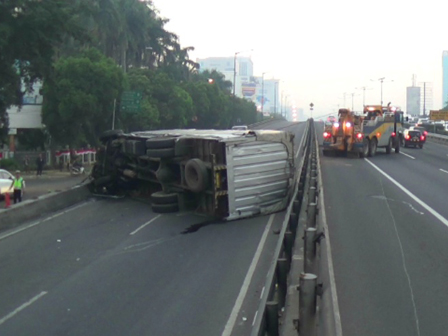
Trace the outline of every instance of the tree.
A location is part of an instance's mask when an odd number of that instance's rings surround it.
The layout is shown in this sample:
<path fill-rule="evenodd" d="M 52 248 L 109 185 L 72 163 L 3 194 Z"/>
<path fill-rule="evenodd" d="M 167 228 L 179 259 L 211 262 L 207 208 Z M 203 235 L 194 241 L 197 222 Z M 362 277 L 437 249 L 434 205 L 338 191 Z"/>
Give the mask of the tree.
<path fill-rule="evenodd" d="M 67 144 L 72 147 L 88 144 L 94 145 L 98 144 L 98 136 L 104 131 L 111 128 L 113 103 L 119 96 L 122 90 L 123 80 L 123 73 L 112 60 L 107 58 L 95 49 L 88 49 L 79 57 L 72 57 L 60 59 L 55 65 L 55 73 L 44 84 L 44 92 L 45 98 L 43 108 L 43 121 L 53 138 L 60 144 Z"/>
<path fill-rule="evenodd" d="M 0 141 L 4 141 L 8 125 L 5 111 L 12 105 L 21 105 L 21 99 L 24 92 L 21 92 L 21 79 L 25 82 L 27 90 L 31 90 L 32 85 L 36 80 L 41 79 L 48 75 L 51 71 L 55 45 L 60 42 L 68 34 L 75 37 L 81 36 L 82 31 L 71 18 L 78 7 L 76 2 L 61 0 L 34 1 L 30 0 L 10 0 L 8 1 L 0 1 L 0 128 Z"/>

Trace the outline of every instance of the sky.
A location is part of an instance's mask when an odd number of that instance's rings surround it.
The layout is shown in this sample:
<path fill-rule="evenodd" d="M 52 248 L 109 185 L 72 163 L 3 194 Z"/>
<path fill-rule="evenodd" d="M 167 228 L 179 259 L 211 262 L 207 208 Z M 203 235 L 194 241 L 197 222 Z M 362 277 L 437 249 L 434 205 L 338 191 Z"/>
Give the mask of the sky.
<path fill-rule="evenodd" d="M 351 108 L 353 95 L 354 110 L 362 111 L 363 91 L 358 87 L 367 87 L 365 94 L 365 104 L 380 104 L 381 98 L 379 78 L 385 77 L 383 85 L 383 102 L 406 108 L 406 87 L 412 85 L 412 77 L 415 73 L 417 83 L 430 82 L 433 88 L 433 109 L 442 108 L 442 50 L 448 50 L 448 26 L 446 22 L 448 3 L 438 0 L 414 1 L 378 0 L 374 1 L 356 0 L 317 0 L 305 1 L 283 0 L 270 1 L 250 0 L 228 0 L 224 1 L 204 0 L 152 0 L 162 17 L 169 19 L 166 29 L 177 34 L 183 47 L 194 46 L 196 51 L 190 53 L 190 59 L 233 56 L 235 52 L 253 49 L 253 52 L 241 53 L 252 58 L 254 65 L 254 75 L 259 76 L 266 71 L 265 78 L 276 78 L 282 80 L 280 89 L 288 93 L 296 106 L 308 110 L 310 102 L 314 104 L 314 116 L 327 115 L 344 106 L 344 93 L 346 93 L 345 106 Z"/>

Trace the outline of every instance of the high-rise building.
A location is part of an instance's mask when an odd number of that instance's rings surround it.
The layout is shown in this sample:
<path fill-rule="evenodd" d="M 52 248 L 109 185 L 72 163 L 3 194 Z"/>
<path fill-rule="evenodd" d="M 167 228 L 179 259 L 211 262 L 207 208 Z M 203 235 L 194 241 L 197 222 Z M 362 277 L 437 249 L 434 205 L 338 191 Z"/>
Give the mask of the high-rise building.
<path fill-rule="evenodd" d="M 200 66 L 199 71 L 201 72 L 207 70 L 211 71 L 215 70 L 224 74 L 226 80 L 231 81 L 233 86 L 234 76 L 234 67 L 235 57 L 208 57 L 210 58 L 198 59 L 196 61 Z M 250 57 L 238 56 L 236 58 L 235 95 L 239 97 L 243 97 L 243 89 L 244 83 L 249 83 L 253 74 L 253 63 Z"/>
<path fill-rule="evenodd" d="M 423 82 L 421 83 L 420 84 L 420 113 L 424 116 L 428 115 L 429 111 L 433 109 L 433 86 L 431 82 Z"/>
<path fill-rule="evenodd" d="M 407 87 L 406 94 L 406 113 L 410 115 L 417 116 L 419 116 L 421 111 L 420 106 L 420 102 L 421 102 L 420 98 L 421 94 L 421 88 L 416 86 L 410 86 L 412 87 Z"/>
<path fill-rule="evenodd" d="M 443 107 L 447 106 L 448 98 L 448 52 L 446 49 L 442 54 L 442 69 L 443 75 L 442 80 L 443 84 L 442 93 L 442 105 Z"/>

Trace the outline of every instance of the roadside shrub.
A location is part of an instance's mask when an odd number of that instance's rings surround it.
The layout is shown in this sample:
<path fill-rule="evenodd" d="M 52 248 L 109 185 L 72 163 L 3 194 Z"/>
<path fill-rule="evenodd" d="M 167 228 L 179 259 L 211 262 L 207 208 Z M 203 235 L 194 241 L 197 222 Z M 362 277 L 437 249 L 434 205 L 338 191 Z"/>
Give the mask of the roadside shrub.
<path fill-rule="evenodd" d="M 1 159 L 0 162 L 0 168 L 3 169 L 7 170 L 13 173 L 14 173 L 15 170 L 20 169 L 20 165 L 19 164 L 16 160 L 12 159 Z"/>

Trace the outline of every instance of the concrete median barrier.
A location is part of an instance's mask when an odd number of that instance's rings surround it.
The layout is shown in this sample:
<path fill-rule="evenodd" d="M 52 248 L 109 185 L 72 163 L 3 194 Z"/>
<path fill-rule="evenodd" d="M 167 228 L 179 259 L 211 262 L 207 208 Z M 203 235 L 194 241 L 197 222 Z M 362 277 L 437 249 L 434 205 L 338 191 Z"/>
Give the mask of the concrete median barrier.
<path fill-rule="evenodd" d="M 9 209 L 0 209 L 0 231 L 16 227 L 27 221 L 39 218 L 40 217 L 49 213 L 55 212 L 68 207 L 72 205 L 86 200 L 91 194 L 86 185 L 80 185 L 64 191 L 41 196 L 34 200 L 27 200 L 15 205 L 12 205 Z"/>

